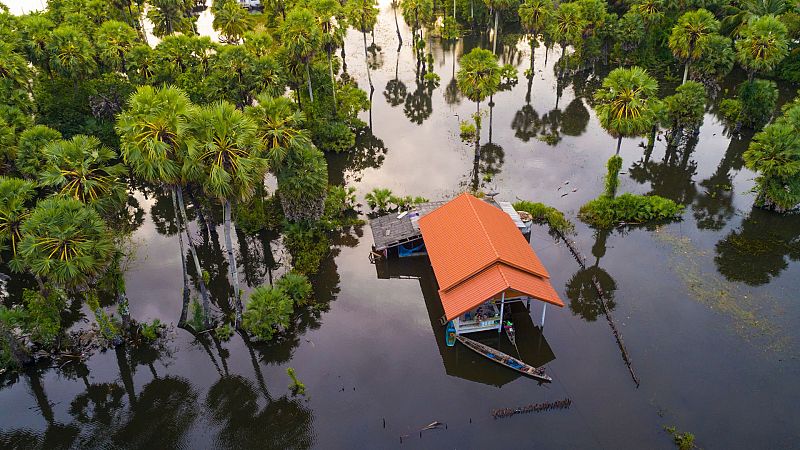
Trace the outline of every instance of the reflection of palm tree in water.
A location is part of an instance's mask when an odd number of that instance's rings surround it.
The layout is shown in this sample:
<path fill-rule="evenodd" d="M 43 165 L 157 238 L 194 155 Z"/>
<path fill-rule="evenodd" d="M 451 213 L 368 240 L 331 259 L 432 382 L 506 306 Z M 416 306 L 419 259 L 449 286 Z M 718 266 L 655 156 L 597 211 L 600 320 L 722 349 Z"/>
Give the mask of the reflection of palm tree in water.
<path fill-rule="evenodd" d="M 721 230 L 734 214 L 733 201 L 732 171 L 737 171 L 741 169 L 743 164 L 742 156 L 747 147 L 753 135 L 746 136 L 733 136 L 727 149 L 714 174 L 699 183 L 702 188 L 692 207 L 699 229 Z"/>
<path fill-rule="evenodd" d="M 567 283 L 566 288 L 567 295 L 570 300 L 570 311 L 588 321 L 594 321 L 604 312 L 596 289 L 593 283 L 593 279 L 597 281 L 604 292 L 609 311 L 615 309 L 614 294 L 617 287 L 615 281 L 608 272 L 599 267 L 599 261 L 605 255 L 607 239 L 611 232 L 610 230 L 597 230 L 595 234 L 595 243 L 592 248 L 592 254 L 596 257 L 594 265 L 578 270 Z"/>
<path fill-rule="evenodd" d="M 515 136 L 524 142 L 529 142 L 532 138 L 536 138 L 541 130 L 542 122 L 537 112 L 530 104 L 526 104 L 518 111 L 516 113 L 512 121 L 511 127 L 515 132 Z"/>
<path fill-rule="evenodd" d="M 733 230 L 715 245 L 716 255 L 714 260 L 718 270 L 728 281 L 738 281 L 754 286 L 766 284 L 788 267 L 787 259 L 794 261 L 800 260 L 800 216 L 783 216 L 759 209 L 754 207 L 737 229 Z"/>
<path fill-rule="evenodd" d="M 406 96 L 404 108 L 404 112 L 410 121 L 419 125 L 423 123 L 432 113 L 432 96 L 433 86 L 429 83 L 422 81 L 417 81 L 415 90 Z"/>
<path fill-rule="evenodd" d="M 632 165 L 629 172 L 631 178 L 641 184 L 651 183 L 651 194 L 658 195 L 675 201 L 682 204 L 691 204 L 697 194 L 697 189 L 693 179 L 697 169 L 697 163 L 691 159 L 691 155 L 697 143 L 697 139 L 691 139 L 685 147 L 668 146 L 663 159 L 660 161 L 650 160 L 650 152 L 646 151 L 641 159 Z"/>
<path fill-rule="evenodd" d="M 383 93 L 388 103 L 393 107 L 397 106 L 403 103 L 407 94 L 407 89 L 405 84 L 399 79 L 398 72 L 400 53 L 398 49 L 396 60 L 395 73 L 395 77 L 387 82 L 386 88 Z"/>

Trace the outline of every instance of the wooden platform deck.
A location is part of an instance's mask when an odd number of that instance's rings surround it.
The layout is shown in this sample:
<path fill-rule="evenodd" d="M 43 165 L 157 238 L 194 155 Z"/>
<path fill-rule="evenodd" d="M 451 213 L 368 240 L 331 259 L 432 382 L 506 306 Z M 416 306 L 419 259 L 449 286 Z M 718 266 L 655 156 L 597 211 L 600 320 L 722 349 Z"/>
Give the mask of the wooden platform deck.
<path fill-rule="evenodd" d="M 421 233 L 419 229 L 412 221 L 413 213 L 417 213 L 419 218 L 425 215 L 447 202 L 444 201 L 438 201 L 419 204 L 412 210 L 403 215 L 400 213 L 394 213 L 374 218 L 369 221 L 370 227 L 372 231 L 374 242 L 374 250 L 381 251 L 409 242 L 417 240 L 421 238 Z"/>

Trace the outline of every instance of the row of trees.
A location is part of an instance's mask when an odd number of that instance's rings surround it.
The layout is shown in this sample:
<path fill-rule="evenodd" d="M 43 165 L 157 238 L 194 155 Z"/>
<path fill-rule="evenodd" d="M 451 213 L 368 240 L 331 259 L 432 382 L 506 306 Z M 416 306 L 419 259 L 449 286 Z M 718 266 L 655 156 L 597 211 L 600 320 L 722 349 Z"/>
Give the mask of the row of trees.
<path fill-rule="evenodd" d="M 58 345 L 64 310 L 69 303 L 85 301 L 95 315 L 100 332 L 116 345 L 131 322 L 124 283 L 127 238 L 143 218 L 131 214 L 128 183 L 157 187 L 171 197 L 183 268 L 182 324 L 206 329 L 216 322 L 209 307 L 213 301 L 232 315 L 220 319 L 241 330 L 245 310 L 233 229 L 239 215 L 248 218 L 250 229 L 281 226 L 281 218 L 265 217 L 276 209 L 287 221 L 287 243 L 298 271 L 314 274 L 330 248 L 325 232 L 354 222 L 344 217 L 354 205 L 351 190 L 329 186 L 323 151 L 346 151 L 354 145 L 357 131 L 365 125 L 356 115 L 368 107 L 367 96 L 347 76 L 339 77 L 340 62 L 334 55 L 347 23 L 334 18 L 343 8 L 315 2 L 287 7 L 265 25 L 258 16 L 251 16 L 234 1 L 215 1 L 212 6 L 223 44 L 195 35 L 194 15 L 198 5 L 193 2 L 166 0 L 143 5 L 126 2 L 99 3 L 87 0 L 52 1 L 47 11 L 20 16 L 0 13 L 0 89 L 4 97 L 0 110 L 2 173 L 0 180 L 0 241 L 12 271 L 33 275 L 40 289 L 26 292 L 23 306 L 0 311 L 0 353 L 22 364 L 31 358 L 16 336 L 21 332 L 38 346 Z M 227 300 L 212 296 L 203 257 L 195 246 L 190 217 L 198 217 L 199 225 L 213 229 L 213 216 L 192 196 L 193 209 L 186 206 L 185 191 L 202 192 L 221 209 L 230 292 Z M 146 42 L 141 20 L 144 8 L 160 41 L 153 48 Z M 100 306 L 107 296 L 116 299 L 123 327 Z M 268 171 L 278 178 L 278 194 L 269 198 L 263 181 Z M 193 284 L 199 290 L 201 314 L 191 318 Z M 266 316 L 258 329 L 272 328 L 288 320 Z M 38 338 L 44 323 L 55 340 Z"/>

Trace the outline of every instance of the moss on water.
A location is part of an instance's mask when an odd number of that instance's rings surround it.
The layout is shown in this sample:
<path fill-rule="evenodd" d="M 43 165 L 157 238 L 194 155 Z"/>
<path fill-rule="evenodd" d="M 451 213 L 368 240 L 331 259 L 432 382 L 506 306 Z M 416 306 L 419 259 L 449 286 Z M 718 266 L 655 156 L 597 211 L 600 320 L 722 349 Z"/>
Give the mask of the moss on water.
<path fill-rule="evenodd" d="M 782 313 L 778 302 L 771 296 L 753 292 L 734 282 L 729 281 L 715 271 L 710 273 L 705 267 L 714 266 L 708 262 L 712 255 L 696 246 L 689 237 L 675 235 L 660 227 L 653 234 L 656 240 L 670 246 L 669 265 L 682 281 L 689 293 L 689 297 L 730 319 L 735 333 L 748 342 L 763 346 L 763 351 L 776 352 L 788 351 L 791 339 L 773 319 Z"/>

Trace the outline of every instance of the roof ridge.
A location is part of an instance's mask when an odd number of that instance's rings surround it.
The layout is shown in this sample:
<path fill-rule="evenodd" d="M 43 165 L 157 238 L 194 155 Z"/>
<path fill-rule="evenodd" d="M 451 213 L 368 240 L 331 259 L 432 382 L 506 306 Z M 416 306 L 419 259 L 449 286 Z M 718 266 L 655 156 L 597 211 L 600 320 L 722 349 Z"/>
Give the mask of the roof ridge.
<path fill-rule="evenodd" d="M 495 255 L 494 262 L 500 261 L 500 255 L 490 235 L 486 229 L 484 224 L 473 203 L 473 199 L 479 201 L 483 201 L 469 194 L 466 194 L 468 202 L 472 211 L 484 234 L 491 248 Z M 491 263 L 486 266 L 492 265 Z"/>

